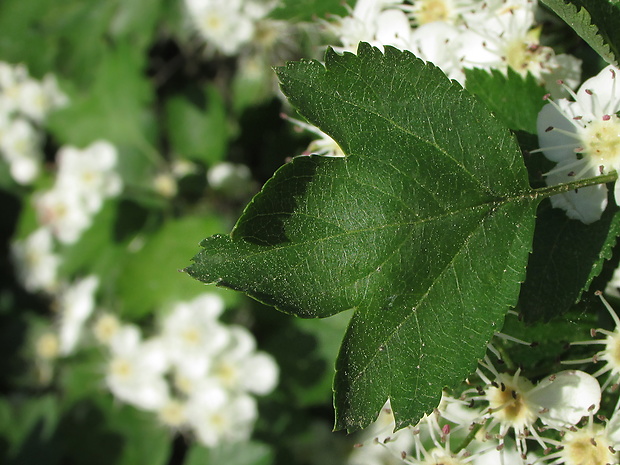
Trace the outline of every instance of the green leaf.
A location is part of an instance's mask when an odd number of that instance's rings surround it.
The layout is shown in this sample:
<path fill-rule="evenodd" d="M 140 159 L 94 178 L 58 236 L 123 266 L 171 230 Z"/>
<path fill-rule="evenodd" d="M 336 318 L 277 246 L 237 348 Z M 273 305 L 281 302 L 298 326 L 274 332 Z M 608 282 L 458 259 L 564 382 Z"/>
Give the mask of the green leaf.
<path fill-rule="evenodd" d="M 188 300 L 204 292 L 205 288 L 198 283 L 192 281 L 178 271 L 184 267 L 199 241 L 206 234 L 213 233 L 223 226 L 215 216 L 198 217 L 189 215 L 179 219 L 168 221 L 163 227 L 146 239 L 142 247 L 138 251 L 125 253 L 126 263 L 119 272 L 117 293 L 122 301 L 121 313 L 123 317 L 134 320 L 146 316 L 155 309 L 179 300 Z"/>
<path fill-rule="evenodd" d="M 218 465 L 222 464 L 233 465 L 270 465 L 273 461 L 273 453 L 269 446 L 259 442 L 253 441 L 231 444 L 223 444 L 213 448 L 207 448 L 199 445 L 195 445 L 190 448 L 183 464 L 186 465 Z"/>
<path fill-rule="evenodd" d="M 399 426 L 413 423 L 437 405 L 443 387 L 456 385 L 474 369 L 494 331 L 500 328 L 506 310 L 516 302 L 532 239 L 537 201 L 530 188 L 521 155 L 513 136 L 479 102 L 431 64 L 426 64 L 409 53 L 386 47 L 385 53 L 362 43 L 358 56 L 328 51 L 325 66 L 313 60 L 291 63 L 277 71 L 284 91 L 301 114 L 339 142 L 347 158 L 302 156 L 280 169 L 244 211 L 230 237 L 216 236 L 206 239 L 188 272 L 198 280 L 236 289 L 288 313 L 304 317 L 325 317 L 351 308 L 355 310 L 339 353 L 335 383 L 336 428 L 351 430 L 369 425 L 389 397 Z"/>
<path fill-rule="evenodd" d="M 166 102 L 166 123 L 170 141 L 175 152 L 182 157 L 202 162 L 208 167 L 222 160 L 226 154 L 228 139 L 228 125 L 224 101 L 220 93 L 215 87 L 210 86 L 205 89 L 192 89 L 181 95 L 175 95 Z"/>
<path fill-rule="evenodd" d="M 607 62 L 616 66 L 620 65 L 620 3 L 603 0 L 542 0 L 542 3 L 549 7 L 571 27 Z"/>
<path fill-rule="evenodd" d="M 466 77 L 466 88 L 480 99 L 509 128 L 516 131 L 525 131 L 533 134 L 537 133 L 536 123 L 538 114 L 546 102 L 542 99 L 547 92 L 546 89 L 538 84 L 533 76 L 529 72 L 525 78 L 509 67 L 507 76 L 498 70 L 494 69 L 489 72 L 479 68 L 465 69 Z"/>
<path fill-rule="evenodd" d="M 533 250 L 528 263 L 526 279 L 521 288 L 519 300 L 519 308 L 527 321 L 547 321 L 568 311 L 581 297 L 583 292 L 589 288 L 592 281 L 602 270 L 603 262 L 611 257 L 613 247 L 620 232 L 620 217 L 617 207 L 607 209 L 600 220 L 588 225 L 576 220 L 569 219 L 563 210 L 551 208 L 550 202 L 542 202 L 538 210 L 536 229 L 533 244 Z"/>
<path fill-rule="evenodd" d="M 50 130 L 61 144 L 70 144 L 82 147 L 100 139 L 106 139 L 117 145 L 125 145 L 142 150 L 134 157 L 143 161 L 143 167 L 157 156 L 154 149 L 149 145 L 155 138 L 155 121 L 149 107 L 153 98 L 152 89 L 148 80 L 144 75 L 145 57 L 129 43 L 123 43 L 107 50 L 105 56 L 98 65 L 97 74 L 92 86 L 87 92 L 74 91 L 69 106 L 57 111 L 50 117 L 49 124 Z"/>
<path fill-rule="evenodd" d="M 270 15 L 272 19 L 295 21 L 312 21 L 319 17 L 323 17 L 329 14 L 344 16 L 348 13 L 345 4 L 353 5 L 354 1 L 350 0 L 345 1 L 341 0 L 281 0 L 278 6 Z"/>

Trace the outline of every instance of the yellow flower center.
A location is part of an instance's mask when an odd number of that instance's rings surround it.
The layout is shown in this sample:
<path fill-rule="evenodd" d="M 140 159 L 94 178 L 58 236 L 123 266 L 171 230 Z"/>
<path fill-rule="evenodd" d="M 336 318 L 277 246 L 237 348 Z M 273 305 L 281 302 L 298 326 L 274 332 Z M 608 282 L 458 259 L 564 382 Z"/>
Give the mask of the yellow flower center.
<path fill-rule="evenodd" d="M 537 413 L 532 408 L 527 399 L 527 392 L 533 388 L 532 382 L 522 377 L 518 377 L 515 381 L 514 377 L 507 374 L 500 374 L 497 380 L 497 386 L 491 386 L 486 389 L 486 394 L 490 408 L 494 416 L 502 423 L 514 428 L 516 431 L 523 431 L 524 428 L 534 423 L 538 417 Z"/>
<path fill-rule="evenodd" d="M 584 430 L 580 430 L 566 433 L 563 442 L 562 457 L 566 465 L 605 465 L 609 463 L 614 463 L 614 456 L 609 448 L 610 444 L 604 434 L 604 429 L 600 426 Z"/>
<path fill-rule="evenodd" d="M 415 3 L 416 7 L 415 12 L 415 18 L 418 25 L 421 25 L 437 21 L 444 21 L 448 20 L 451 12 L 451 10 L 448 4 L 448 0 L 421 0 Z"/>
<path fill-rule="evenodd" d="M 605 120 L 600 120 L 590 123 L 585 129 L 582 137 L 584 153 L 591 157 L 592 162 L 605 167 L 607 171 L 614 170 L 620 163 L 620 119 L 615 115 L 611 115 Z"/>

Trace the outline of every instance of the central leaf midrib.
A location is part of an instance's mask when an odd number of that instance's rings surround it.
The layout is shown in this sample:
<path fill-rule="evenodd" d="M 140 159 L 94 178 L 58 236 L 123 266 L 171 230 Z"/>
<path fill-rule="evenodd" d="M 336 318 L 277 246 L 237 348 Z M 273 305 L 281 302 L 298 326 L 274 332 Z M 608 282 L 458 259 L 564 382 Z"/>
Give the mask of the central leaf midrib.
<path fill-rule="evenodd" d="M 463 250 L 485 221 L 493 215 L 494 209 L 490 209 L 485 216 L 482 221 L 473 227 L 467 236 L 462 242 L 459 248 L 446 263 L 444 267 L 437 274 L 424 294 L 422 294 L 413 307 L 415 308 L 419 307 L 424 302 L 428 295 L 444 274 L 453 264 L 457 257 L 459 257 Z M 411 311 L 405 315 L 405 316 L 384 339 L 382 339 L 380 345 L 388 348 L 392 340 L 405 323 L 412 317 L 417 318 L 417 312 Z M 365 374 L 369 368 L 377 359 L 382 354 L 378 351 L 374 350 L 367 357 L 368 361 L 364 366 L 352 380 L 350 386 L 355 385 Z M 361 308 L 359 306 L 355 308 Z M 417 384 L 415 390 L 417 390 Z"/>

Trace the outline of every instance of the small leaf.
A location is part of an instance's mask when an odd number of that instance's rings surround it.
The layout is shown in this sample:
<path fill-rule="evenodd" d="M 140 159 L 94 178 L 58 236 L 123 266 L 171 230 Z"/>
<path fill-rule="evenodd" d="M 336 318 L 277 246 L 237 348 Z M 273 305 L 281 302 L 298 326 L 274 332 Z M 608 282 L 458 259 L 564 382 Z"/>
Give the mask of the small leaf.
<path fill-rule="evenodd" d="M 466 77 L 466 88 L 475 95 L 492 110 L 509 129 L 516 131 L 525 131 L 533 134 L 537 133 L 536 123 L 538 114 L 546 102 L 542 98 L 547 92 L 544 87 L 538 84 L 533 76 L 529 72 L 525 78 L 509 67 L 507 76 L 498 70 L 493 69 L 489 72 L 479 68 L 465 69 Z"/>
<path fill-rule="evenodd" d="M 240 290 L 285 312 L 304 317 L 325 317 L 351 308 L 355 310 L 339 353 L 335 383 L 336 428 L 353 430 L 370 424 L 389 397 L 399 427 L 413 423 L 437 405 L 443 386 L 455 386 L 473 370 L 495 330 L 500 328 L 507 308 L 515 304 L 531 244 L 537 200 L 530 189 L 520 151 L 512 135 L 479 102 L 431 64 L 426 64 L 409 53 L 386 47 L 385 53 L 362 43 L 358 56 L 328 51 L 325 66 L 313 60 L 291 63 L 277 71 L 284 91 L 303 116 L 337 140 L 347 155 L 346 159 L 302 155 L 280 169 L 244 211 L 230 237 L 216 236 L 206 239 L 188 272 L 199 280 Z"/>
<path fill-rule="evenodd" d="M 620 3 L 604 0 L 542 0 L 542 3 L 549 7 L 571 27 L 607 62 L 616 66 L 620 65 Z"/>

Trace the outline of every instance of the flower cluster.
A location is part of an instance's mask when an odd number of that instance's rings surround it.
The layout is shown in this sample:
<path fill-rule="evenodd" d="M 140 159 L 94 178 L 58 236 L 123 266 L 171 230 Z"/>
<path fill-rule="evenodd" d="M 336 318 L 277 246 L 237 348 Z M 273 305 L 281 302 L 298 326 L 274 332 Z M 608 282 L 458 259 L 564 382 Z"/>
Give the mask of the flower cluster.
<path fill-rule="evenodd" d="M 16 182 L 22 184 L 31 184 L 39 174 L 43 156 L 41 151 L 42 135 L 39 127 L 51 111 L 66 104 L 68 99 L 59 89 L 55 78 L 51 75 L 45 76 L 41 82 L 30 77 L 27 69 L 21 65 L 11 65 L 0 61 L 0 157 L 8 163 L 11 175 Z"/>
<path fill-rule="evenodd" d="M 326 23 L 327 27 L 337 36 L 341 44 L 338 50 L 356 52 L 360 40 L 381 48 L 387 45 L 410 51 L 420 58 L 436 65 L 449 77 L 465 85 L 465 70 L 475 68 L 506 72 L 509 68 L 524 76 L 529 73 L 554 96 L 560 96 L 578 85 L 581 73 L 581 61 L 573 56 L 564 54 L 556 55 L 553 49 L 540 43 L 541 27 L 537 22 L 538 5 L 535 0 L 418 0 L 412 3 L 398 0 L 358 0 L 348 16 Z M 312 153 L 341 156 L 342 152 L 332 139 L 315 128 L 293 121 L 297 124 L 321 137 L 311 143 L 307 151 Z"/>
<path fill-rule="evenodd" d="M 571 364 L 603 363 L 593 375 L 579 370 L 566 370 L 548 376 L 536 384 L 522 375 L 520 368 L 513 372 L 498 371 L 487 355 L 467 383 L 469 387 L 456 396 L 444 392 L 439 406 L 416 425 L 394 432 L 395 422 L 388 402 L 373 425 L 368 428 L 349 458 L 349 465 L 393 464 L 430 465 L 446 464 L 453 465 L 475 464 L 527 465 L 531 464 L 602 465 L 619 463 L 620 457 L 616 451 L 620 448 L 620 405 L 610 408 L 601 404 L 610 397 L 606 392 L 611 386 L 611 393 L 617 390 L 620 367 L 618 352 L 620 320 L 607 302 L 603 300 L 616 325 L 615 330 L 595 329 L 592 334 L 602 334 L 606 338 L 576 342 L 572 345 L 602 345 L 603 349 L 590 358 L 563 362 Z M 596 378 L 608 373 L 610 373 L 602 388 Z M 610 419 L 595 414 L 601 411 L 612 412 Z M 490 345 L 492 353 L 498 352 Z"/>
<path fill-rule="evenodd" d="M 202 445 L 213 446 L 223 441 L 228 442 L 248 439 L 258 414 L 255 396 L 268 394 L 274 389 L 278 378 L 278 367 L 270 355 L 256 350 L 256 341 L 248 330 L 238 325 L 225 325 L 218 320 L 225 306 L 220 297 L 214 294 L 204 294 L 191 301 L 177 303 L 162 320 L 159 333 L 143 340 L 140 329 L 134 325 L 122 323 L 111 314 L 101 314 L 94 324 L 94 332 L 98 340 L 106 346 L 109 354 L 105 377 L 108 388 L 119 399 L 140 409 L 157 413 L 161 422 L 174 430 L 194 433 Z"/>
<path fill-rule="evenodd" d="M 40 227 L 23 239 L 15 241 L 12 245 L 13 260 L 22 283 L 27 290 L 34 292 L 43 291 L 53 294 L 59 286 L 58 269 L 61 263 L 61 257 L 56 253 L 57 243 L 66 244 L 74 244 L 92 223 L 93 217 L 101 208 L 105 199 L 117 195 L 122 187 L 122 179 L 116 170 L 117 154 L 114 146 L 104 141 L 99 141 L 82 150 L 68 146 L 61 148 L 57 155 L 57 173 L 53 187 L 47 191 L 35 193 L 34 201 Z"/>
<path fill-rule="evenodd" d="M 580 73 L 580 61 L 569 55 L 556 55 L 552 48 L 540 44 L 541 29 L 536 21 L 537 2 L 533 0 L 495 0 L 491 1 L 461 0 L 419 0 L 413 3 L 394 0 L 362 0 L 357 2 L 349 16 L 329 25 L 339 38 L 344 50 L 355 51 L 359 42 L 364 41 L 380 47 L 388 45 L 413 52 L 417 56 L 438 66 L 450 77 L 463 83 L 465 79 L 464 68 L 498 69 L 505 72 L 509 67 L 523 75 L 530 73 L 553 92 L 557 90 L 555 81 L 561 76 L 568 84 L 577 85 Z"/>

